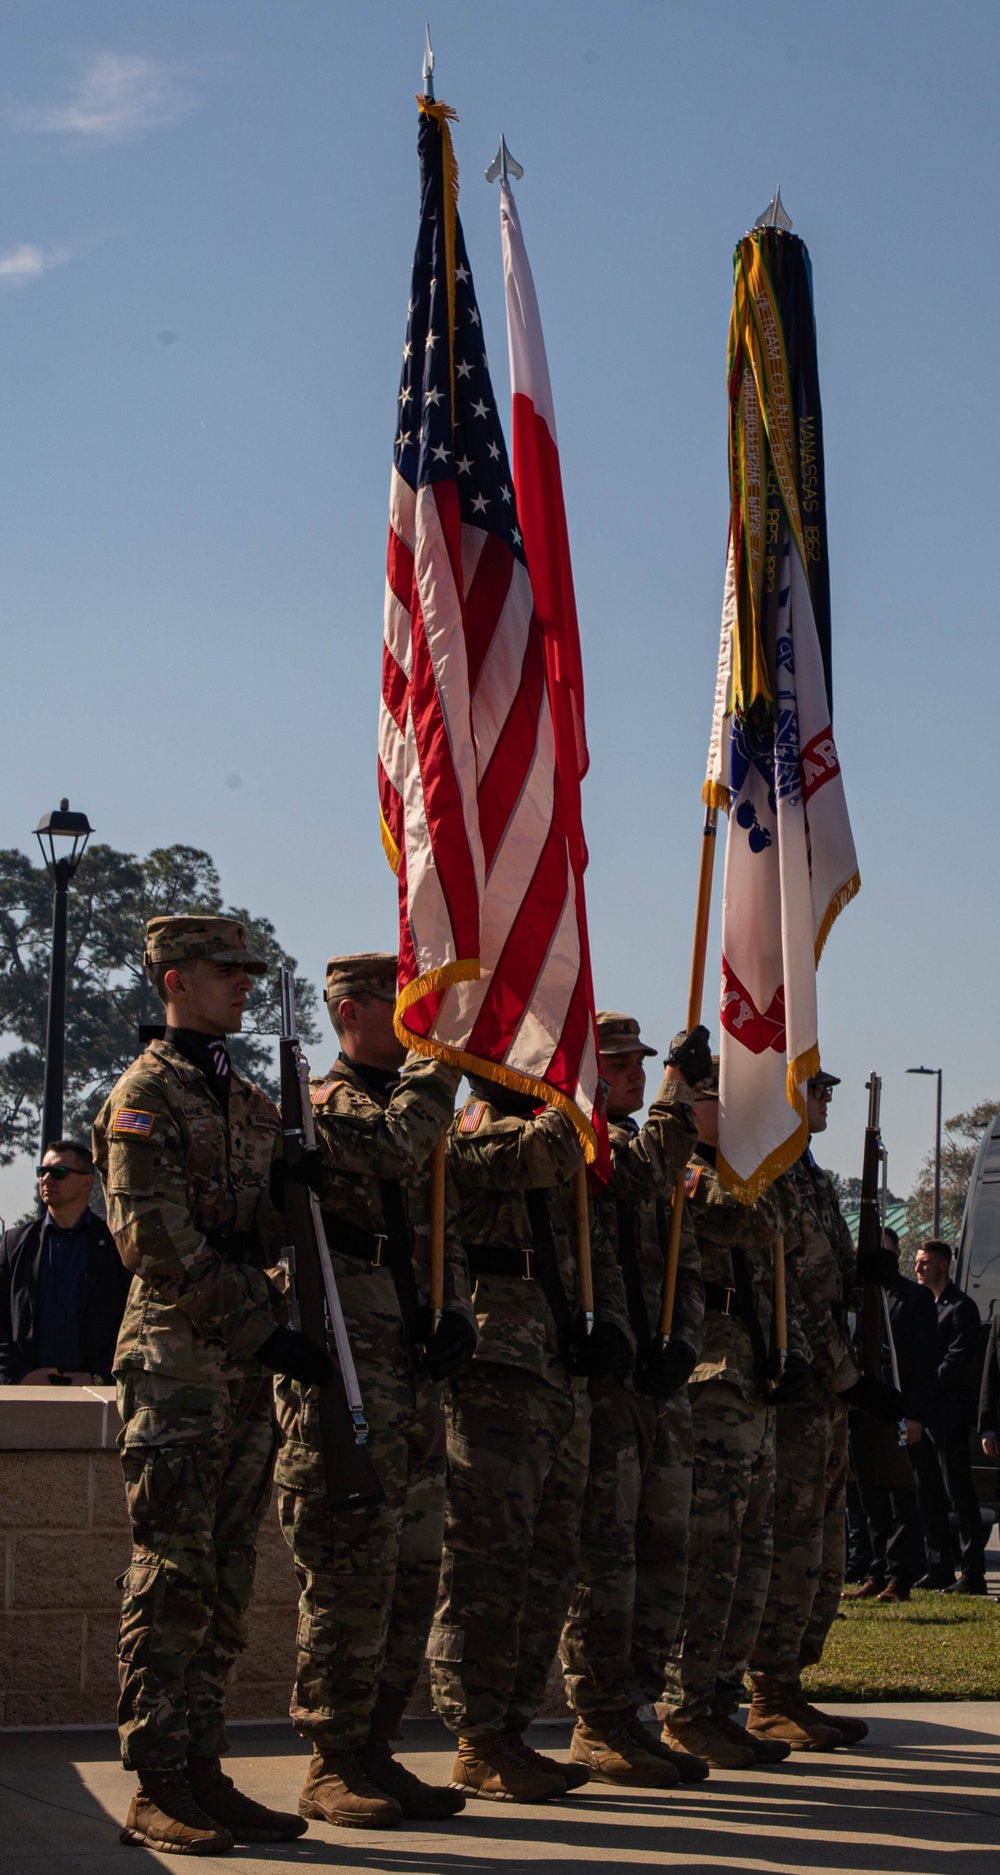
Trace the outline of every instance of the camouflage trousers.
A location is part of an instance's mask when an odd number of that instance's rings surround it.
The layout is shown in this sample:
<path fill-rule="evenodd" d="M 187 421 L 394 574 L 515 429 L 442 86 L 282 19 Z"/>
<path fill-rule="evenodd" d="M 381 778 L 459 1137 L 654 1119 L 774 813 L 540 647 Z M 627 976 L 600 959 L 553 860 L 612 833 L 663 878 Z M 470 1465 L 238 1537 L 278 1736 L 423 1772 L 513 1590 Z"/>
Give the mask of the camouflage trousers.
<path fill-rule="evenodd" d="M 687 1387 L 665 1402 L 644 1397 L 614 1380 L 592 1382 L 591 1458 L 583 1518 L 579 1574 L 559 1647 L 570 1703 L 581 1714 L 644 1703 L 662 1696 L 666 1660 L 684 1609 L 692 1474 L 692 1423 Z"/>
<path fill-rule="evenodd" d="M 409 1370 L 399 1339 L 395 1356 L 379 1374 L 365 1362 L 358 1365 L 373 1458 L 386 1501 L 374 1508 L 332 1511 L 326 1498 L 313 1395 L 302 1396 L 293 1383 L 279 1382 L 279 1418 L 287 1440 L 277 1464 L 280 1525 L 291 1549 L 300 1590 L 296 1675 L 290 1710 L 295 1729 L 320 1749 L 347 1750 L 368 1740 L 377 1704 L 386 1736 L 393 1736 L 418 1676 L 435 1605 L 441 1555 L 446 1470 L 444 1409 L 440 1387 Z"/>
<path fill-rule="evenodd" d="M 680 1628 L 668 1656 L 663 1697 L 658 1703 L 659 1716 L 705 1717 L 714 1707 L 728 1713 L 736 1709 L 765 1604 L 772 1565 L 775 1470 L 775 1409 L 746 1399 L 736 1387 L 718 1379 L 691 1386 L 694 1476 L 689 1542 L 687 1590 Z"/>
<path fill-rule="evenodd" d="M 449 1474 L 444 1549 L 437 1608 L 428 1648 L 435 1708 L 453 1731 L 464 1734 L 529 1724 L 540 1706 L 578 1568 L 580 1527 L 587 1482 L 591 1398 L 583 1385 L 558 1388 L 525 1370 L 476 1359 L 453 1380 L 448 1433 Z"/>
<path fill-rule="evenodd" d="M 119 1633 L 119 1723 L 123 1764 L 133 1770 L 181 1765 L 188 1755 L 214 1757 L 228 1750 L 224 1722 L 224 1688 L 235 1658 L 246 1644 L 247 1612 L 253 1590 L 258 1530 L 269 1500 L 276 1443 L 271 1376 L 211 1385 L 192 1384 L 153 1372 L 135 1371 L 120 1378 L 117 1397 L 124 1427 L 119 1439 L 133 1543 L 132 1561 L 122 1581 L 124 1590 Z"/>
<path fill-rule="evenodd" d="M 798 1686 L 802 1667 L 818 1662 L 838 1607 L 844 1579 L 846 1546 L 847 1409 L 835 1396 L 829 1395 L 777 1408 L 776 1483 L 773 1563 L 765 1608 L 750 1669 Z"/>

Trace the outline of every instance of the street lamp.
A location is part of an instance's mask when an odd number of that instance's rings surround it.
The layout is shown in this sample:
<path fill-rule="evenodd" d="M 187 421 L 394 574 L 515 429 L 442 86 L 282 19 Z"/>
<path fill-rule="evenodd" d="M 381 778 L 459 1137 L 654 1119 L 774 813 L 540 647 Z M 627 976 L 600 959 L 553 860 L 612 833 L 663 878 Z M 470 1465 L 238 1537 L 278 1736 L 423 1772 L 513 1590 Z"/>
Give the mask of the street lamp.
<path fill-rule="evenodd" d="M 35 831 L 41 848 L 44 863 L 54 882 L 51 962 L 45 1046 L 41 1150 L 62 1134 L 65 1035 L 67 928 L 68 890 L 93 830 L 85 814 L 70 811 L 68 799 L 63 798 L 58 809 L 43 817 Z"/>
<path fill-rule="evenodd" d="M 906 1073 L 937 1077 L 936 1111 L 936 1130 L 934 1192 L 933 1233 L 936 1238 L 940 1237 L 941 1159 L 942 1119 L 942 1069 L 930 1069 L 923 1066 L 906 1070 Z"/>

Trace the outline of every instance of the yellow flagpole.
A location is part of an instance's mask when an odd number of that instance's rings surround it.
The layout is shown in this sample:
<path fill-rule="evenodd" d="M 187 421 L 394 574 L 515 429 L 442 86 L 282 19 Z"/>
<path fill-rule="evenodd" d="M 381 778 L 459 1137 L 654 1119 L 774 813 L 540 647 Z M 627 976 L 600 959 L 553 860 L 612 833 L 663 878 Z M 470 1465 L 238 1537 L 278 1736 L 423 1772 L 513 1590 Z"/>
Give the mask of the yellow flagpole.
<path fill-rule="evenodd" d="M 594 1302 L 589 1223 L 589 1203 L 586 1165 L 580 1165 L 574 1175 L 574 1190 L 577 1256 L 580 1303 L 587 1335 L 592 1331 L 594 1320 Z"/>
<path fill-rule="evenodd" d="M 709 805 L 706 809 L 702 838 L 687 1014 L 687 1027 L 689 1031 L 698 1025 L 701 1019 L 717 828 L 717 807 Z M 660 1333 L 665 1344 L 670 1337 L 674 1311 L 683 1217 L 685 1175 L 682 1171 L 675 1184 L 672 1195 L 670 1229 L 664 1275 L 660 1322 Z"/>
<path fill-rule="evenodd" d="M 784 1235 L 779 1235 L 774 1244 L 773 1257 L 773 1305 L 779 1382 L 787 1366 L 787 1320 L 784 1242 Z"/>

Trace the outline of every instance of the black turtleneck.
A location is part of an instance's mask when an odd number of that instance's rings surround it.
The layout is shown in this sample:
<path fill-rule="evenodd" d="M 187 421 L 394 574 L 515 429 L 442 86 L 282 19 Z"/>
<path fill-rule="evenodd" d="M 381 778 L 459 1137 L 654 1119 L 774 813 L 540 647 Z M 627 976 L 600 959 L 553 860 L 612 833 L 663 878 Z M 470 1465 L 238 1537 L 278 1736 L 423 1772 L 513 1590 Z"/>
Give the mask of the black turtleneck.
<path fill-rule="evenodd" d="M 712 1167 L 716 1167 L 717 1147 L 713 1145 L 699 1141 L 695 1148 L 695 1154 Z"/>
<path fill-rule="evenodd" d="M 389 1099 L 399 1086 L 400 1074 L 398 1069 L 388 1070 L 347 1059 L 340 1054 L 336 1066 L 356 1075 L 360 1078 L 373 1094 L 381 1098 Z"/>
<path fill-rule="evenodd" d="M 211 1091 L 228 1120 L 231 1069 L 228 1048 L 224 1037 L 216 1037 L 184 1027 L 176 1027 L 167 1024 L 163 1038 L 196 1068 L 203 1073 Z M 220 1063 L 224 1064 L 220 1073 Z"/>

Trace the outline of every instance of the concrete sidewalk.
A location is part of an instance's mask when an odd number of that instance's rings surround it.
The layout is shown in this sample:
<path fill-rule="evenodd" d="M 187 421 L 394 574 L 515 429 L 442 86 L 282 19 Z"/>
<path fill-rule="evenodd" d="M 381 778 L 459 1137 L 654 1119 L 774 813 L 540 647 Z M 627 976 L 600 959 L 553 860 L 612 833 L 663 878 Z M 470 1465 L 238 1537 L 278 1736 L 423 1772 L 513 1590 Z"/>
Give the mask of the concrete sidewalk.
<path fill-rule="evenodd" d="M 750 1773 L 714 1773 L 706 1784 L 661 1794 L 590 1784 L 561 1803 L 534 1807 L 474 1802 L 449 1827 L 406 1827 L 381 1834 L 315 1825 L 300 1842 L 198 1860 L 238 1874 L 289 1864 L 383 1875 L 483 1875 L 502 1864 L 506 1875 L 536 1875 L 557 1862 L 612 1863 L 623 1872 L 655 1865 L 715 1870 L 721 1875 L 808 1870 L 920 1875 L 997 1875 L 1000 1846 L 1000 1703 L 924 1703 L 855 1707 L 871 1724 L 870 1738 L 854 1754 L 794 1755 L 784 1767 Z M 176 1870 L 190 1862 L 121 1846 L 118 1839 L 134 1783 L 119 1769 L 113 1732 L 74 1732 L 0 1735 L 0 1872 L 4 1875 L 93 1875 L 151 1867 Z M 258 1798 L 293 1809 L 308 1754 L 286 1725 L 236 1726 L 228 1769 Z M 413 1769 L 436 1781 L 448 1781 L 454 1742 L 436 1721 L 409 1722 L 403 1754 Z M 532 1744 L 562 1756 L 568 1743 L 568 1724 L 533 1727 Z"/>

